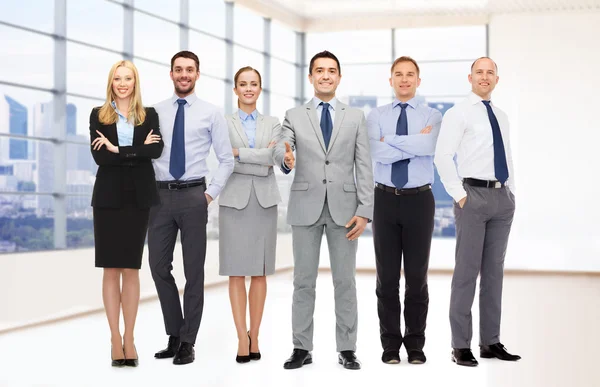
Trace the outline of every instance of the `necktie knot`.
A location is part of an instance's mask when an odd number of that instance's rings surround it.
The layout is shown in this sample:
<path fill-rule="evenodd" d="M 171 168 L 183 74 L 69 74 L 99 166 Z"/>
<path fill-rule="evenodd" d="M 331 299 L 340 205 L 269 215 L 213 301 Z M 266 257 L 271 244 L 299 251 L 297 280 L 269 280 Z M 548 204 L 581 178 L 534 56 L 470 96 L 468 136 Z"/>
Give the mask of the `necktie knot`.
<path fill-rule="evenodd" d="M 178 98 L 180 99 L 177 99 L 177 103 L 180 105 L 184 105 L 188 102 L 184 99 L 182 98 Z"/>
<path fill-rule="evenodd" d="M 490 106 L 491 101 L 487 100 L 483 100 L 481 101 L 485 104 L 483 105 Z"/>
<path fill-rule="evenodd" d="M 327 108 L 327 111 L 330 105 L 329 103 L 321 102 L 320 104 L 323 108 L 325 111 Z"/>
<path fill-rule="evenodd" d="M 399 104 L 402 110 L 405 110 L 407 108 L 408 104 L 409 103 L 401 103 Z"/>

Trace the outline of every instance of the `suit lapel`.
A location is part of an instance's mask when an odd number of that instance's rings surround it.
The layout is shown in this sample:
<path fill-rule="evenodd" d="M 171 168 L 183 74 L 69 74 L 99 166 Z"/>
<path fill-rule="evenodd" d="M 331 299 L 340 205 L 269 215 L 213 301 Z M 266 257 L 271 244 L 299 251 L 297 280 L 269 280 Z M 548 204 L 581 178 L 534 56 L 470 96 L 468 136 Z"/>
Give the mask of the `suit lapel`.
<path fill-rule="evenodd" d="M 245 147 L 249 147 L 248 137 L 247 136 L 244 129 L 243 129 L 239 116 L 238 112 L 236 112 L 231 115 L 234 124 L 234 128 L 235 128 Z"/>
<path fill-rule="evenodd" d="M 255 148 L 261 148 L 266 147 L 267 144 L 265 142 L 263 137 L 264 137 L 266 133 L 264 121 L 264 117 L 260 112 L 257 116 L 256 130 L 255 143 Z"/>
<path fill-rule="evenodd" d="M 327 153 L 323 136 L 321 128 L 319 123 L 317 119 L 317 114 L 316 110 L 312 104 L 312 99 L 305 105 L 307 114 L 320 144 L 322 148 L 323 152 Z"/>
<path fill-rule="evenodd" d="M 335 115 L 334 125 L 328 149 L 328 152 L 332 148 L 335 141 L 339 133 L 341 125 L 343 121 L 345 115 L 346 109 L 346 105 L 341 103 L 337 100 Z"/>

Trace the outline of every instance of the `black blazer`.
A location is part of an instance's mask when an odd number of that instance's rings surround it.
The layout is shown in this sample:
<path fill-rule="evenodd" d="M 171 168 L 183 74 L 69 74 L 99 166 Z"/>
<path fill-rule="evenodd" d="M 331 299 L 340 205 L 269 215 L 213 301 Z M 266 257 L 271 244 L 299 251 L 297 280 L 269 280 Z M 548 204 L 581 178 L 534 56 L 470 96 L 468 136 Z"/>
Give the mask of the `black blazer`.
<path fill-rule="evenodd" d="M 132 146 L 119 146 L 119 154 L 112 153 L 102 146 L 100 150 L 91 150 L 94 160 L 99 166 L 96 176 L 91 203 L 93 207 L 114 208 L 119 208 L 123 206 L 122 198 L 125 187 L 125 179 L 131 179 L 128 185 L 132 183 L 136 194 L 138 208 L 147 208 L 160 203 L 154 172 L 151 159 L 160 158 L 164 145 L 162 135 L 159 143 L 145 145 L 144 142 L 149 132 L 153 129 L 153 134 L 160 135 L 158 115 L 154 108 L 148 107 L 146 111 L 146 119 L 141 125 L 135 126 Z M 114 146 L 119 144 L 116 124 L 106 125 L 99 122 L 99 108 L 93 108 L 90 117 L 90 143 L 99 136 L 96 131 L 101 132 Z"/>

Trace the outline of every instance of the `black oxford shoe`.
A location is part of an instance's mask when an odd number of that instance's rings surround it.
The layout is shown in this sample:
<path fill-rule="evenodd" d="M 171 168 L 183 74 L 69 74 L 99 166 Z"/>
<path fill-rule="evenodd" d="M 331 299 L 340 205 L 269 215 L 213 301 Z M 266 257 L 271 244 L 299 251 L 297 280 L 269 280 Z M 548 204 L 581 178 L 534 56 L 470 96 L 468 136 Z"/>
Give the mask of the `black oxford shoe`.
<path fill-rule="evenodd" d="M 161 359 L 168 358 L 173 358 L 175 355 L 178 349 L 180 344 L 180 340 L 179 337 L 171 336 L 169 338 L 168 344 L 166 349 L 161 350 L 154 354 L 155 358 Z"/>
<path fill-rule="evenodd" d="M 292 353 L 291 357 L 286 360 L 284 364 L 284 369 L 295 369 L 300 368 L 304 365 L 312 363 L 312 357 L 309 351 L 295 348 Z"/>
<path fill-rule="evenodd" d="M 383 352 L 381 359 L 383 363 L 390 364 L 396 364 L 400 363 L 400 360 L 399 351 L 393 350 L 387 350 Z"/>
<path fill-rule="evenodd" d="M 466 348 L 460 349 L 454 348 L 452 352 L 452 361 L 456 363 L 457 365 L 473 367 L 477 366 L 478 364 L 477 360 L 474 357 L 472 353 L 470 348 Z"/>
<path fill-rule="evenodd" d="M 423 351 L 418 349 L 412 349 L 407 351 L 408 353 L 408 362 L 411 364 L 424 364 L 426 361 L 426 357 Z"/>
<path fill-rule="evenodd" d="M 516 361 L 522 358 L 518 355 L 514 355 L 507 352 L 505 347 L 501 343 L 497 343 L 488 346 L 484 345 L 480 346 L 480 356 L 483 358 L 496 358 L 501 360 L 510 361 Z"/>
<path fill-rule="evenodd" d="M 361 368 L 361 364 L 357 358 L 354 351 L 348 351 L 341 351 L 338 356 L 338 363 L 342 365 L 343 365 L 344 368 L 352 370 L 358 370 Z"/>
<path fill-rule="evenodd" d="M 185 342 L 181 342 L 178 350 L 173 360 L 173 364 L 180 365 L 188 364 L 194 362 L 195 358 L 194 344 L 189 343 Z"/>

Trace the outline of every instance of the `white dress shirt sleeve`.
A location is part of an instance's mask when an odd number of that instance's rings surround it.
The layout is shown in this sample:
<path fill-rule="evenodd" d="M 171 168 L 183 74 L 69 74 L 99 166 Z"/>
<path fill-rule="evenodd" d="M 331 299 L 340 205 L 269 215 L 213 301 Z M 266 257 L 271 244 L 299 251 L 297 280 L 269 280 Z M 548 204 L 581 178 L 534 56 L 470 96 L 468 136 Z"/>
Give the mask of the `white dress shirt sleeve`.
<path fill-rule="evenodd" d="M 461 179 L 458 174 L 456 164 L 455 166 L 454 157 L 461 143 L 466 127 L 466 123 L 461 112 L 455 108 L 451 108 L 446 113 L 443 118 L 437 142 L 434 161 L 443 184 L 446 190 L 457 203 L 466 196 L 466 192 L 463 187 Z"/>

